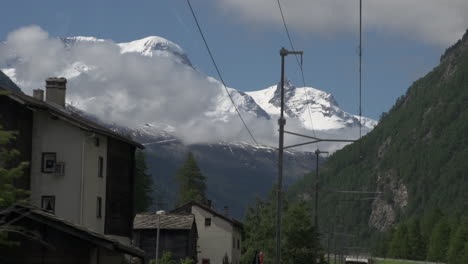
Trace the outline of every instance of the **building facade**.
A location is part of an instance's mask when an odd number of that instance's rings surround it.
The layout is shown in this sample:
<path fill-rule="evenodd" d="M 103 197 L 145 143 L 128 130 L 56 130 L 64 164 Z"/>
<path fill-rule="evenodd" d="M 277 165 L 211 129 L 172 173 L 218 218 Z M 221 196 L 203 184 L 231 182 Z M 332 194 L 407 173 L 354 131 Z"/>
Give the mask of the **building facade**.
<path fill-rule="evenodd" d="M 4 129 L 18 132 L 13 146 L 21 152 L 17 162 L 26 161 L 31 164 L 24 177 L 16 181 L 15 186 L 29 191 L 31 205 L 36 208 L 41 208 L 59 219 L 84 228 L 88 231 L 98 233 L 127 245 L 131 244 L 133 217 L 134 219 L 133 200 L 135 153 L 136 148 L 144 148 L 141 144 L 114 132 L 93 121 L 65 108 L 66 78 L 48 78 L 46 82 L 46 98 L 43 90 L 35 90 L 33 98 L 20 92 L 0 88 L 0 126 Z"/>
<path fill-rule="evenodd" d="M 229 217 L 226 207 L 224 213 L 219 213 L 210 206 L 195 202 L 191 202 L 175 209 L 171 212 L 184 213 L 190 213 L 194 215 L 198 233 L 198 264 L 219 264 L 223 263 L 223 259 L 227 258 L 228 263 L 235 264 L 240 264 L 241 250 L 242 223 L 234 219 Z"/>

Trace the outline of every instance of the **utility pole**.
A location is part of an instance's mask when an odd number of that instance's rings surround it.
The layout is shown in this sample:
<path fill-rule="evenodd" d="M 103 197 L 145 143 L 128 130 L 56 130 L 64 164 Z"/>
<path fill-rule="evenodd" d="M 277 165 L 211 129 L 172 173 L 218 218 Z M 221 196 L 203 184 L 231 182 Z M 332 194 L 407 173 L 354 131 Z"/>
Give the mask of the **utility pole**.
<path fill-rule="evenodd" d="M 314 216 L 314 225 L 318 232 L 318 202 L 319 176 L 319 155 L 323 153 L 329 153 L 326 151 L 320 151 L 318 148 L 315 152 L 316 158 L 316 172 L 315 191 L 315 197 Z"/>
<path fill-rule="evenodd" d="M 278 171 L 277 210 L 277 216 L 276 237 L 277 241 L 276 256 L 275 263 L 280 264 L 281 258 L 281 221 L 282 199 L 282 191 L 283 169 L 283 163 L 284 141 L 284 127 L 286 123 L 284 116 L 284 87 L 285 57 L 290 54 L 299 54 L 302 56 L 303 52 L 299 51 L 288 51 L 284 47 L 280 49 L 281 63 L 281 96 L 280 117 L 278 121 L 279 129 L 279 136 L 278 159 Z"/>

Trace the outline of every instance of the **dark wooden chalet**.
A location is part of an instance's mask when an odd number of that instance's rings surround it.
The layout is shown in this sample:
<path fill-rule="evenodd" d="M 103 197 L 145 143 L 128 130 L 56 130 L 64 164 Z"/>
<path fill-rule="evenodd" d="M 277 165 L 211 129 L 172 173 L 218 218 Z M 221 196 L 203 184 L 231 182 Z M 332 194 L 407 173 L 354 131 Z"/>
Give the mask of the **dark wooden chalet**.
<path fill-rule="evenodd" d="M 128 255 L 134 258 L 139 259 L 139 263 L 145 263 L 145 255 L 143 251 L 131 246 L 122 243 L 105 235 L 95 232 L 81 226 L 75 225 L 54 215 L 37 208 L 31 207 L 13 207 L 0 211 L 0 223 L 13 223 L 17 226 L 21 226 L 23 230 L 19 232 L 9 232 L 8 237 L 10 241 L 19 242 L 20 246 L 0 246 L 0 263 L 5 264 L 60 264 L 117 263 L 124 263 L 123 255 Z"/>
<path fill-rule="evenodd" d="M 159 215 L 155 213 L 142 213 L 135 216 L 133 228 L 135 245 L 144 250 L 148 259 L 154 259 L 156 254 L 156 240 L 158 227 L 160 228 L 159 247 L 159 257 L 162 257 L 164 252 L 171 252 L 174 259 L 179 263 L 181 259 L 190 258 L 194 260 L 197 264 L 197 241 L 198 235 L 194 215 L 190 214 L 165 214 Z"/>

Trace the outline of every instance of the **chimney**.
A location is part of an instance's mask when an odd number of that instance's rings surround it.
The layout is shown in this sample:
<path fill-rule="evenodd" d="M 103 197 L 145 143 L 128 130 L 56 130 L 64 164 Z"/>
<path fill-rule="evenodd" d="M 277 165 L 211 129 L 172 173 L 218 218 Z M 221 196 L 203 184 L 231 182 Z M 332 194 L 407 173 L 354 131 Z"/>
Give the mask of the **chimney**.
<path fill-rule="evenodd" d="M 226 204 L 226 206 L 224 206 L 224 216 L 229 217 L 229 208 Z"/>
<path fill-rule="evenodd" d="M 38 100 L 43 101 L 44 99 L 44 90 L 42 89 L 34 89 L 33 92 L 33 97 L 37 99 Z"/>
<path fill-rule="evenodd" d="M 65 103 L 66 87 L 67 80 L 64 78 L 60 78 L 52 77 L 54 78 L 50 78 L 46 79 L 46 102 L 49 103 L 53 103 L 62 107 L 65 107 Z"/>

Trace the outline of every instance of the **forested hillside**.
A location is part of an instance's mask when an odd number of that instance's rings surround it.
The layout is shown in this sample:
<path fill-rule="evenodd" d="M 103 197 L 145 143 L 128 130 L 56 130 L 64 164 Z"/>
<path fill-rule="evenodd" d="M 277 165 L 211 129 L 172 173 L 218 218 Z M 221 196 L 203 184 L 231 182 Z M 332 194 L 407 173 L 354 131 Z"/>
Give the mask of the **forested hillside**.
<path fill-rule="evenodd" d="M 355 235 L 355 239 L 339 239 L 342 246 L 359 246 L 370 252 L 370 244 L 381 247 L 376 252 L 393 256 L 435 260 L 447 260 L 449 242 L 462 226 L 462 216 L 467 214 L 468 204 L 468 30 L 463 38 L 447 50 L 441 58 L 440 64 L 424 77 L 413 83 L 405 95 L 401 96 L 389 112 L 382 115 L 379 125 L 359 142 L 350 145 L 332 155 L 322 167 L 319 174 L 321 185 L 319 213 L 322 232 L 333 230 Z M 416 236 L 421 236 L 423 252 L 417 257 L 398 255 L 390 244 L 396 235 L 408 233 L 408 228 L 417 229 Z M 311 173 L 290 189 L 290 195 L 298 199 L 309 198 L 311 193 L 311 186 L 316 177 Z M 430 247 L 437 247 L 430 243 L 444 239 L 446 248 L 440 253 Z M 468 250 L 467 236 L 461 238 L 462 245 Z M 447 237 L 437 238 L 436 228 L 438 233 L 445 233 Z M 354 192 L 335 192 L 338 190 L 345 190 Z M 359 193 L 353 191 L 365 191 L 370 193 Z M 376 240 L 384 242 L 369 243 Z"/>

